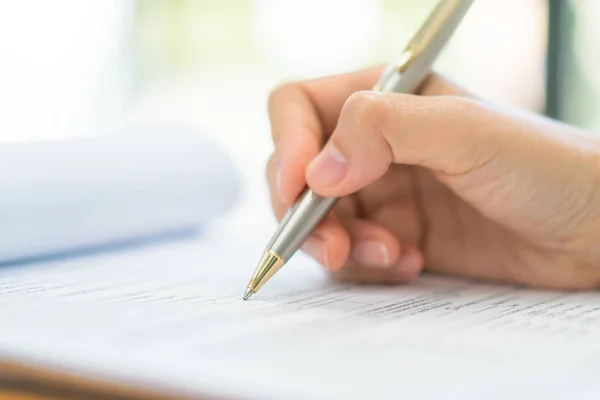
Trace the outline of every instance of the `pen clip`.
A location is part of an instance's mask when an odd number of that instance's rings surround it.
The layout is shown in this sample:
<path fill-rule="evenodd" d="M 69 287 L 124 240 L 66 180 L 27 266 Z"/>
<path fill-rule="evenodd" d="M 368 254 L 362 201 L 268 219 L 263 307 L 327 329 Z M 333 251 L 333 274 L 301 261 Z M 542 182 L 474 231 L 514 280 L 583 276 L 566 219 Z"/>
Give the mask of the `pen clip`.
<path fill-rule="evenodd" d="M 426 49 L 427 49 L 446 26 L 461 5 L 468 3 L 463 0 L 440 0 L 425 22 L 412 38 L 406 50 L 411 52 L 415 58 Z"/>
<path fill-rule="evenodd" d="M 474 0 L 440 0 L 425 22 L 412 38 L 400 57 L 394 62 L 390 63 L 373 89 L 375 91 L 394 91 L 400 80 L 400 76 L 407 72 L 412 66 L 423 58 L 425 64 L 430 63 L 441 50 L 443 46 L 454 30 Z"/>
<path fill-rule="evenodd" d="M 410 45 L 409 46 L 402 54 L 400 58 L 396 63 L 396 68 L 398 72 L 403 73 L 408 69 L 411 64 L 416 58 L 416 54 L 412 49 Z"/>
<path fill-rule="evenodd" d="M 402 54 L 398 60 L 389 64 L 381 76 L 378 82 L 373 86 L 372 90 L 377 92 L 388 91 L 392 91 L 395 86 L 398 82 L 402 73 L 406 71 L 415 59 L 414 53 L 409 46 Z"/>

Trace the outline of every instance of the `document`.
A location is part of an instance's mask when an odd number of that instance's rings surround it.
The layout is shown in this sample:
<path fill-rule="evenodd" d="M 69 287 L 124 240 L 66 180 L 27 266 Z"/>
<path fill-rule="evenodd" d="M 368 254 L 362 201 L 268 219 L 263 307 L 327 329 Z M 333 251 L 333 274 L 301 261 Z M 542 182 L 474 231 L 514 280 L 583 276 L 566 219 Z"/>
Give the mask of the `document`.
<path fill-rule="evenodd" d="M 249 243 L 233 250 L 231 244 L 196 238 L 149 247 L 140 247 L 107 254 L 0 269 L 0 359 L 136 387 L 142 387 L 178 395 L 212 395 L 242 399 L 321 398 L 519 398 L 526 395 L 556 398 L 597 394 L 600 387 L 595 381 L 600 374 L 600 294 L 596 292 L 562 292 L 535 290 L 426 274 L 413 284 L 390 286 L 361 286 L 333 281 L 313 262 L 299 253 L 250 301 L 241 301 L 242 293 L 262 249 Z"/>

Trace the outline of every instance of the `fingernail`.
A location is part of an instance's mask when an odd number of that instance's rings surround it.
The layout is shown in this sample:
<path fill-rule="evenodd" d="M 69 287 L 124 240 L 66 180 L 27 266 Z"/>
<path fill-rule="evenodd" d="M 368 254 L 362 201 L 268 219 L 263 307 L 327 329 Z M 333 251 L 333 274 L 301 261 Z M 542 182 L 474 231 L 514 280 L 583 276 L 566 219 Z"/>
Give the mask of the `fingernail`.
<path fill-rule="evenodd" d="M 329 269 L 329 264 L 327 254 L 327 249 L 325 244 L 325 240 L 315 235 L 311 235 L 305 242 L 301 249 L 310 255 L 318 262 L 327 269 Z"/>
<path fill-rule="evenodd" d="M 340 182 L 346 173 L 347 167 L 346 161 L 343 155 L 333 143 L 329 143 L 323 150 L 309 165 L 307 174 L 312 182 L 314 184 L 322 186 L 334 186 Z"/>
<path fill-rule="evenodd" d="M 394 267 L 392 271 L 393 274 L 398 277 L 401 278 L 413 276 L 417 273 L 420 267 L 420 256 L 415 253 L 407 253 L 409 254 L 402 255 Z"/>
<path fill-rule="evenodd" d="M 365 241 L 359 242 L 353 246 L 352 256 L 359 263 L 367 267 L 383 269 L 389 267 L 389 253 L 387 247 L 381 242 L 374 240 L 369 240 Z"/>

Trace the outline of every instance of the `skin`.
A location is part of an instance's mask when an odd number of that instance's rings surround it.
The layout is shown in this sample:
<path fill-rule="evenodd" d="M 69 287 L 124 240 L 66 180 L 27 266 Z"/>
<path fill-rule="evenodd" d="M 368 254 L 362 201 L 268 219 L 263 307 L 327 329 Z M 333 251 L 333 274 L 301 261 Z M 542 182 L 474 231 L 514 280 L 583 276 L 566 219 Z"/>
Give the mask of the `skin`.
<path fill-rule="evenodd" d="M 273 92 L 268 103 L 275 150 L 268 164 L 267 172 L 275 214 L 280 219 L 306 185 L 321 195 L 342 197 L 334 210 L 318 227 L 302 248 L 336 277 L 357 282 L 403 283 L 413 280 L 424 270 L 473 278 L 508 282 L 546 288 L 573 289 L 597 288 L 600 283 L 600 136 L 521 110 L 502 108 L 482 100 L 435 74 L 429 76 L 415 95 L 368 92 L 381 72 L 379 68 L 283 85 Z"/>

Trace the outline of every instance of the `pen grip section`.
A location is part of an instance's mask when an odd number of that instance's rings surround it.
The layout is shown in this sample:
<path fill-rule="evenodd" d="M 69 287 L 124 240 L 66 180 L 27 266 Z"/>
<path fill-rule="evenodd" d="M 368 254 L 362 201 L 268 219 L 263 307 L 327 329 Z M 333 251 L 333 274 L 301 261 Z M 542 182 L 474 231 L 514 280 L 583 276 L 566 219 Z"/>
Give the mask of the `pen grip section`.
<path fill-rule="evenodd" d="M 323 218 L 327 215 L 337 202 L 338 198 L 324 197 L 318 195 L 310 189 L 306 189 L 298 200 L 287 212 L 284 216 L 277 230 L 268 244 L 267 249 L 272 251 L 277 254 L 286 262 L 302 245 L 306 239 Z"/>

